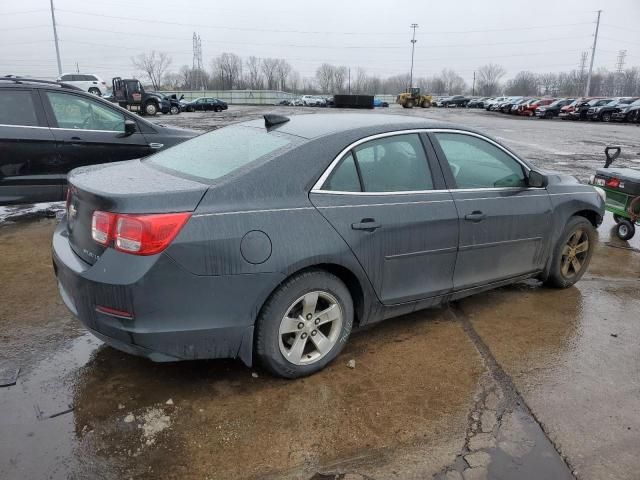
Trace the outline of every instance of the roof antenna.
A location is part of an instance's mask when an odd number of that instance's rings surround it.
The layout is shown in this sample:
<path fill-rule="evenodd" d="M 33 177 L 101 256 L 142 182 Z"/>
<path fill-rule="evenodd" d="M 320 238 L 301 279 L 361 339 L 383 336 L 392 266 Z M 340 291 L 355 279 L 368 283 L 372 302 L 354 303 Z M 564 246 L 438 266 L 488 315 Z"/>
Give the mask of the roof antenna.
<path fill-rule="evenodd" d="M 288 117 L 280 115 L 274 114 L 266 114 L 262 117 L 264 117 L 265 123 L 265 127 L 268 129 L 277 125 L 285 123 L 289 121 L 290 120 Z"/>

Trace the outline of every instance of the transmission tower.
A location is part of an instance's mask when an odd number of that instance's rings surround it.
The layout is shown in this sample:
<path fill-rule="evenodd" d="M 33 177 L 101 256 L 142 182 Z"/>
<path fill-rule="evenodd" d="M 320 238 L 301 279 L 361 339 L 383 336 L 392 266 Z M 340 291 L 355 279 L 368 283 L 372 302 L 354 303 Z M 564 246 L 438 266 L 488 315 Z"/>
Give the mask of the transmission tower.
<path fill-rule="evenodd" d="M 195 88 L 201 88 L 203 91 L 205 88 L 203 74 L 203 70 L 202 49 L 200 36 L 195 32 L 193 34 L 193 56 L 192 73 L 194 77 L 193 82 Z"/>
<path fill-rule="evenodd" d="M 579 70 L 580 78 L 583 79 L 586 71 L 586 67 L 588 58 L 588 51 L 583 51 L 581 54 L 579 66 Z"/>
<path fill-rule="evenodd" d="M 616 65 L 616 69 L 617 73 L 622 73 L 624 68 L 625 60 L 625 59 L 627 55 L 627 50 L 619 50 Z"/>

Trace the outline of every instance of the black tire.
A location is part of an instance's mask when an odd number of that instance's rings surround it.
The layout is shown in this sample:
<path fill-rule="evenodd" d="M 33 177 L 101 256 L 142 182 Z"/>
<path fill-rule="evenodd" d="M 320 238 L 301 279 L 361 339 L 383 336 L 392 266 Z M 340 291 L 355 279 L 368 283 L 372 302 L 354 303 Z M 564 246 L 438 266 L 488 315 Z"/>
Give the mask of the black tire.
<path fill-rule="evenodd" d="M 100 90 L 97 88 L 91 87 L 93 88 L 89 88 L 88 93 L 90 93 L 98 96 L 102 96 Z"/>
<path fill-rule="evenodd" d="M 144 106 L 144 113 L 145 115 L 154 116 L 158 113 L 159 108 L 158 105 L 151 101 L 147 102 Z"/>
<path fill-rule="evenodd" d="M 280 285 L 263 306 L 256 322 L 254 351 L 259 362 L 274 375 L 286 378 L 296 378 L 310 375 L 322 369 L 338 355 L 346 343 L 352 328 L 354 315 L 353 310 L 353 302 L 348 289 L 339 278 L 323 270 L 309 270 L 293 276 Z M 282 321 L 292 307 L 306 294 L 318 291 L 323 292 L 333 297 L 339 306 L 342 317 L 342 324 L 335 327 L 339 333 L 331 349 L 312 363 L 301 365 L 290 362 L 284 355 L 281 349 L 281 341 L 280 327 Z M 309 335 L 308 343 L 312 348 L 316 348 Z"/>
<path fill-rule="evenodd" d="M 617 224 L 615 228 L 616 230 L 616 234 L 621 240 L 626 241 L 631 239 L 635 234 L 635 226 L 632 222 L 625 218 L 622 218 Z"/>
<path fill-rule="evenodd" d="M 547 112 L 545 113 L 543 118 L 548 119 L 549 119 L 553 118 L 553 114 L 551 112 Z"/>
<path fill-rule="evenodd" d="M 214 107 L 214 112 L 219 112 L 223 109 L 221 107 L 217 106 Z"/>
<path fill-rule="evenodd" d="M 596 240 L 594 227 L 586 218 L 579 216 L 573 216 L 567 223 L 554 248 L 548 277 L 545 282 L 546 285 L 556 288 L 567 288 L 578 282 L 587 269 L 594 250 Z M 584 233 L 583 237 L 581 233 L 576 245 L 581 245 L 585 235 L 588 242 L 586 254 L 582 256 L 575 255 L 581 267 L 576 271 L 572 263 L 565 254 L 565 248 L 578 232 Z M 569 269 L 562 269 L 566 261 L 569 261 Z"/>
<path fill-rule="evenodd" d="M 174 105 L 175 106 L 171 106 L 170 111 L 170 112 L 172 115 L 176 115 L 180 113 L 180 109 L 179 107 Z"/>
<path fill-rule="evenodd" d="M 604 122 L 610 122 L 612 118 L 612 116 L 611 112 L 604 112 L 601 117 L 601 120 Z"/>
<path fill-rule="evenodd" d="M 414 101 L 412 100 L 407 100 L 403 106 L 406 108 L 413 108 L 414 106 Z"/>

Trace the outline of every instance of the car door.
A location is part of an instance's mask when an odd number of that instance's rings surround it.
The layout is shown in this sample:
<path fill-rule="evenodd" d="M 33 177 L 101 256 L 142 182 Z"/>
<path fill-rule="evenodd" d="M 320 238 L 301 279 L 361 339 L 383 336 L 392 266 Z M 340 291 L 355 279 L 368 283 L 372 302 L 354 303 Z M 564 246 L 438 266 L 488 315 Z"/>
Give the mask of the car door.
<path fill-rule="evenodd" d="M 344 151 L 320 179 L 310 194 L 311 201 L 344 239 L 366 272 L 379 299 L 385 304 L 396 304 L 440 295 L 451 291 L 458 239 L 458 219 L 451 193 L 445 189 L 441 171 L 434 161 L 433 151 L 428 144 L 429 161 L 423 143 L 426 138 L 421 133 L 414 131 L 409 133 L 392 133 L 361 140 Z"/>
<path fill-rule="evenodd" d="M 45 90 L 41 93 L 58 147 L 64 173 L 81 166 L 125 160 L 143 157 L 153 152 L 153 144 L 149 144 L 145 137 L 139 130 L 129 136 L 125 132 L 125 120 L 135 121 L 135 118 L 107 104 L 88 95 L 64 91 Z"/>
<path fill-rule="evenodd" d="M 481 135 L 451 130 L 438 130 L 430 133 L 458 211 L 460 239 L 453 282 L 455 290 L 465 289 L 530 273 L 543 269 L 551 246 L 552 208 L 549 196 L 545 188 L 531 188 L 527 186 L 528 167 L 501 146 Z"/>
<path fill-rule="evenodd" d="M 48 201 L 57 201 L 62 199 L 62 188 L 66 175 L 61 166 L 59 154 L 56 149 L 56 141 L 46 121 L 38 93 L 35 89 L 12 87 L 0 89 L 0 204 L 30 203 Z"/>

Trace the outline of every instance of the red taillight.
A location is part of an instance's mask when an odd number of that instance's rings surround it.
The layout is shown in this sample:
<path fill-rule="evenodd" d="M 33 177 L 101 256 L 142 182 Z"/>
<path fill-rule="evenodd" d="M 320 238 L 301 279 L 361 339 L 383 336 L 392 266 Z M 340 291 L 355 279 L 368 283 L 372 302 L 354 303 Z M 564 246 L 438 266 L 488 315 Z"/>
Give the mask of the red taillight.
<path fill-rule="evenodd" d="M 616 178 L 612 178 L 612 179 L 607 180 L 606 185 L 608 187 L 614 188 L 618 188 L 620 184 L 620 180 Z"/>
<path fill-rule="evenodd" d="M 98 243 L 105 245 L 113 244 L 115 249 L 128 253 L 139 255 L 153 255 L 161 252 L 170 244 L 190 217 L 191 213 L 150 214 L 146 215 L 117 214 L 98 211 L 94 211 L 92 226 L 92 237 Z"/>
<path fill-rule="evenodd" d="M 91 232 L 93 240 L 102 245 L 107 245 L 110 243 L 111 239 L 115 214 L 101 211 L 95 211 L 92 218 Z"/>

